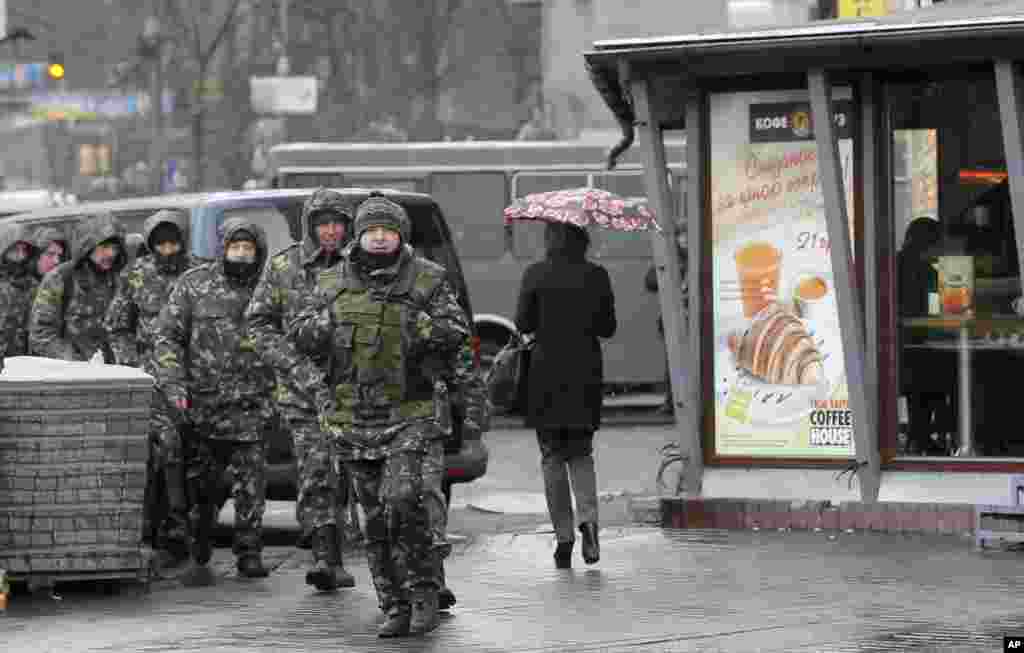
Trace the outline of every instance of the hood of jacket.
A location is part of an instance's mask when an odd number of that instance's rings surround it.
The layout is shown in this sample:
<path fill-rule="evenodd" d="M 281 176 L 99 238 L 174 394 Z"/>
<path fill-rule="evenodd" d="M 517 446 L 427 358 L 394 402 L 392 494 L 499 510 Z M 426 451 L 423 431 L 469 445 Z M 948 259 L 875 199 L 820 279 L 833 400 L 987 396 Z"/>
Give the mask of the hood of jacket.
<path fill-rule="evenodd" d="M 187 251 L 189 244 L 189 232 L 190 222 L 189 217 L 185 212 L 172 209 L 162 209 L 147 218 L 143 225 L 143 233 L 144 243 L 150 252 L 156 251 L 154 245 L 151 241 L 154 231 L 162 224 L 170 224 L 177 228 L 182 237 L 182 251 Z"/>
<path fill-rule="evenodd" d="M 45 251 L 51 242 L 59 242 L 64 248 L 66 257 L 68 254 L 68 239 L 64 232 L 55 227 L 42 227 L 33 235 L 33 241 L 38 251 L 41 252 Z"/>
<path fill-rule="evenodd" d="M 0 227 L 0 270 L 8 270 L 8 264 L 4 261 L 4 257 L 9 249 L 17 242 L 22 241 L 31 244 L 35 248 L 34 240 L 29 236 L 29 231 L 24 225 L 18 224 L 8 224 Z M 26 264 L 34 259 L 34 251 L 30 251 Z"/>
<path fill-rule="evenodd" d="M 257 262 L 260 270 L 262 269 L 268 257 L 268 248 L 266 235 L 264 229 L 252 220 L 242 217 L 233 217 L 225 220 L 223 227 L 224 231 L 223 242 L 223 249 L 225 253 L 222 257 L 222 261 L 226 259 L 227 244 L 233 240 L 236 234 L 240 231 L 247 231 L 252 234 L 256 238 L 257 252 Z"/>
<path fill-rule="evenodd" d="M 120 245 L 113 269 L 114 273 L 119 273 L 128 260 L 126 249 L 126 240 L 123 225 L 110 213 L 101 213 L 85 217 L 78 223 L 73 240 L 71 259 L 75 268 L 87 260 L 94 249 L 99 243 L 109 240 L 115 240 Z"/>

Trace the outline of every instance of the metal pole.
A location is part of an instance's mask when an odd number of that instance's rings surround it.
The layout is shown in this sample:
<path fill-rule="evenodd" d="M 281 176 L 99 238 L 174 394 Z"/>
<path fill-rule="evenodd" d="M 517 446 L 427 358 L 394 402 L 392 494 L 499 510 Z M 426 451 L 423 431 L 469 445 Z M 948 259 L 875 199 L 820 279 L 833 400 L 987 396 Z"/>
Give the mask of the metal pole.
<path fill-rule="evenodd" d="M 677 422 L 680 426 L 680 452 L 684 459 L 684 481 L 687 493 L 700 494 L 702 487 L 703 459 L 696 390 L 700 375 L 695 352 L 690 351 L 682 300 L 682 281 L 676 244 L 676 227 L 669 185 L 663 134 L 652 113 L 649 96 L 649 83 L 646 78 L 631 81 L 632 92 L 644 156 L 647 194 L 662 232 L 651 232 L 651 238 L 659 289 L 659 296 L 666 347 L 668 352 L 671 386 Z M 696 144 L 688 139 L 687 155 Z M 687 114 L 688 128 L 693 127 Z M 694 174 L 694 169 L 689 169 L 688 175 Z M 699 219 L 699 213 L 690 220 Z"/>
<path fill-rule="evenodd" d="M 1024 90 L 1020 73 L 1013 61 L 1001 60 L 995 62 L 995 73 L 1004 148 L 1007 167 L 1010 196 L 1018 259 L 1024 262 L 1024 120 L 1021 113 L 1024 109 L 1021 96 Z"/>
<path fill-rule="evenodd" d="M 863 302 L 856 284 L 845 191 L 833 116 L 830 78 L 823 69 L 808 70 L 808 81 L 815 138 L 817 146 L 818 173 L 822 183 L 833 274 L 835 279 L 849 401 L 854 418 L 855 454 L 863 502 L 877 502 L 879 488 L 879 451 L 872 434 L 877 432 L 874 421 L 874 412 L 868 403 L 868 380 L 865 373 L 865 339 Z"/>

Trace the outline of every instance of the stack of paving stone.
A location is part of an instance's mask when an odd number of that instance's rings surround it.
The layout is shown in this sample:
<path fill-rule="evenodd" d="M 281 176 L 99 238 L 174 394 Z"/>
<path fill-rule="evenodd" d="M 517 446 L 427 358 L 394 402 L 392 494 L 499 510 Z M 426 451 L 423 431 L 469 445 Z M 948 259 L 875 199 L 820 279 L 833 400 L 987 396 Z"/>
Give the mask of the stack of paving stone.
<path fill-rule="evenodd" d="M 9 579 L 26 582 L 31 586 L 51 586 L 64 580 L 149 580 L 152 553 L 142 542 L 142 514 L 147 462 L 147 438 L 152 378 L 132 368 L 47 360 L 31 357 L 8 358 L 0 378 L 0 569 L 6 569 Z"/>

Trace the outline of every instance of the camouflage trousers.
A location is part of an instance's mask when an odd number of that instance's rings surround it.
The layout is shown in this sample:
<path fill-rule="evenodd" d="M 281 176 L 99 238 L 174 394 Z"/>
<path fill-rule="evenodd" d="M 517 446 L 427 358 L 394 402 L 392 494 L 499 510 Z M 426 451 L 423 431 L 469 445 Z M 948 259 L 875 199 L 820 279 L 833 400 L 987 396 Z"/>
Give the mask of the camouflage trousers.
<path fill-rule="evenodd" d="M 384 459 L 346 461 L 345 465 L 351 477 L 356 497 L 365 512 L 366 548 L 367 559 L 381 609 L 386 613 L 409 603 L 412 588 L 423 585 L 441 588 L 441 562 L 450 550 L 445 533 L 447 515 L 441 484 L 444 474 L 443 442 L 433 441 L 427 443 L 425 451 L 408 450 L 393 452 Z"/>
<path fill-rule="evenodd" d="M 316 421 L 288 420 L 287 425 L 293 439 L 298 475 L 298 486 L 296 508 L 296 517 L 306 537 L 318 528 L 331 525 L 341 526 L 344 522 L 345 509 L 348 503 L 349 485 L 348 475 L 338 462 L 329 438 L 325 437 Z"/>
<path fill-rule="evenodd" d="M 265 508 L 266 476 L 265 446 L 263 442 L 245 442 L 206 438 L 200 438 L 195 443 L 195 454 L 189 456 L 187 467 L 187 480 L 190 498 L 189 519 L 193 532 L 209 533 L 214 525 L 220 509 L 227 497 L 233 499 L 235 513 L 233 550 L 236 555 L 248 552 L 259 552 L 262 548 L 261 526 Z"/>
<path fill-rule="evenodd" d="M 184 455 L 180 433 L 163 401 L 163 396 L 155 392 L 150 412 L 148 453 L 147 484 L 145 490 L 143 531 L 154 547 L 163 548 L 168 541 L 185 542 L 187 538 L 186 515 L 171 514 L 173 499 L 168 497 L 169 485 L 173 487 L 173 483 L 169 483 L 168 474 L 174 474 L 180 477 L 176 486 L 180 489 L 184 484 Z"/>

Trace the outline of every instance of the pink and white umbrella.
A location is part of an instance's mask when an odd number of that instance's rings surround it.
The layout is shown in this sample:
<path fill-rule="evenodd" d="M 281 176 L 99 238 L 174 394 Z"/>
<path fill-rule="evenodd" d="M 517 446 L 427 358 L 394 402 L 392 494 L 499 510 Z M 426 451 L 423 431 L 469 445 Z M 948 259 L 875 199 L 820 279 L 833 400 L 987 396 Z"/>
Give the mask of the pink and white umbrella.
<path fill-rule="evenodd" d="M 592 226 L 627 232 L 661 229 L 643 198 L 625 198 L 606 190 L 589 187 L 579 187 L 531 194 L 518 199 L 504 210 L 504 220 L 506 224 L 518 221 L 537 221 L 566 223 L 585 228 Z"/>

